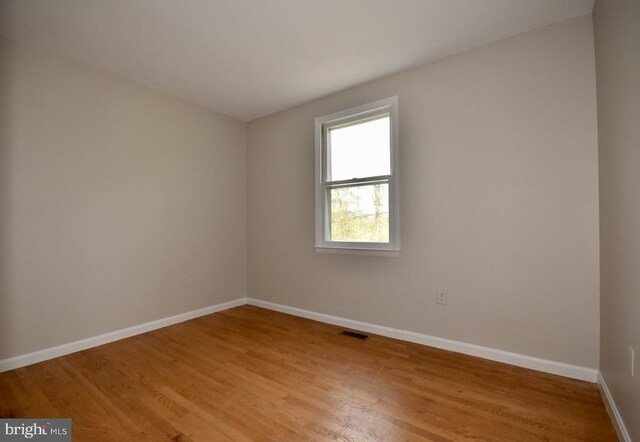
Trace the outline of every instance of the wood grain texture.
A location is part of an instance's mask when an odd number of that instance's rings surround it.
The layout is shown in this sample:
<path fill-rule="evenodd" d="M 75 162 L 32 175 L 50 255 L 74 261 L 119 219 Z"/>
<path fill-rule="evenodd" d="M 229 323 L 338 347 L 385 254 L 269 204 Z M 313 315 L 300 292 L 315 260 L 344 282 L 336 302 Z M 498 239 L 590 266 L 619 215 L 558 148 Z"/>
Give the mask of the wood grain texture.
<path fill-rule="evenodd" d="M 364 341 L 340 335 L 342 328 L 251 306 L 243 306 L 55 359 L 0 374 L 0 415 L 6 417 L 72 417 L 74 441 L 122 440 L 181 441 L 415 441 L 616 441 L 616 435 L 596 385 L 468 356 L 374 335 Z"/>

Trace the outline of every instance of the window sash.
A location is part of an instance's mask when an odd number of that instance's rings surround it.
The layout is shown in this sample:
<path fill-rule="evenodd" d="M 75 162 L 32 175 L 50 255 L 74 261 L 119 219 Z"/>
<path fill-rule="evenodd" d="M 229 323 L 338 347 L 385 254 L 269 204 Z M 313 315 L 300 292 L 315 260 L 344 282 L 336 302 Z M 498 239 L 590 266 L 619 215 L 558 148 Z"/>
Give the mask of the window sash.
<path fill-rule="evenodd" d="M 349 127 L 389 117 L 390 121 L 389 123 L 392 127 L 393 123 L 391 112 L 387 107 L 382 109 L 374 109 L 370 111 L 348 116 L 348 117 L 322 124 L 322 177 L 323 183 L 330 183 L 329 176 L 331 175 L 330 146 L 330 138 L 329 134 L 330 130 Z M 390 172 L 389 177 L 393 172 L 393 136 L 391 126 L 389 143 L 389 166 Z M 356 177 L 359 179 L 366 179 L 372 177 Z"/>
<path fill-rule="evenodd" d="M 385 242 L 365 241 L 351 241 L 335 240 L 331 239 L 332 214 L 331 203 L 331 190 L 335 189 L 356 187 L 379 184 L 386 184 L 389 186 L 387 191 L 389 202 L 391 199 L 391 189 L 390 176 L 386 176 L 382 177 L 374 177 L 370 180 L 365 179 L 353 180 L 349 180 L 345 182 L 326 184 L 324 193 L 325 197 L 325 203 L 324 201 L 326 218 L 325 231 L 325 241 L 329 243 L 343 244 L 357 244 L 382 245 L 390 245 L 392 240 L 391 219 L 391 206 L 390 204 L 388 217 L 389 219 L 389 241 Z"/>

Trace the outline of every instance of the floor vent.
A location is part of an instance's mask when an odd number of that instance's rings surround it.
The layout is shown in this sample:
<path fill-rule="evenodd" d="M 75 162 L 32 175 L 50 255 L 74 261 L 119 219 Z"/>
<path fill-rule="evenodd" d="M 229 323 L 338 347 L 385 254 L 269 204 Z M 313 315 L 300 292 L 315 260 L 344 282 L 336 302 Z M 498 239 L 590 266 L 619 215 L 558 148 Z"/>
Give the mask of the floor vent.
<path fill-rule="evenodd" d="M 368 335 L 363 334 L 355 332 L 349 331 L 342 331 L 341 334 L 347 336 L 355 338 L 362 340 L 366 340 L 368 337 Z"/>

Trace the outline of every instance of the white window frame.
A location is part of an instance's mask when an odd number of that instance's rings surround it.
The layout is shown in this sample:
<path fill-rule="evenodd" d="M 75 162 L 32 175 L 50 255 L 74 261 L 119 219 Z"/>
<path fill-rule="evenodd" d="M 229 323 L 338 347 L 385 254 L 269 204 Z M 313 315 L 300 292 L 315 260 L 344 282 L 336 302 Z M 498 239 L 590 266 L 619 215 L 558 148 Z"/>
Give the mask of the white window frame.
<path fill-rule="evenodd" d="M 398 256 L 400 249 L 400 236 L 398 148 L 398 96 L 394 96 L 325 116 L 315 118 L 315 247 L 318 252 L 357 254 L 385 256 Z M 390 118 L 390 176 L 327 182 L 326 132 L 333 127 L 359 121 L 383 113 L 388 113 Z M 378 178 L 389 184 L 389 243 L 330 241 L 330 229 L 329 190 L 337 185 L 350 183 L 359 184 L 374 183 Z"/>

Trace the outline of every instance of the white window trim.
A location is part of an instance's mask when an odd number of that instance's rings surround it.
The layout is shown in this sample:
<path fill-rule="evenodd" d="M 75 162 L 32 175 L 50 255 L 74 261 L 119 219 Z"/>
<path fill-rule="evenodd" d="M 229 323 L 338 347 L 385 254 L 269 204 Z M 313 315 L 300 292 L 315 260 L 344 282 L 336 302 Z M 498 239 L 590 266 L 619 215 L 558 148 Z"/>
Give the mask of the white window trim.
<path fill-rule="evenodd" d="M 398 100 L 397 95 L 360 106 L 317 118 L 315 120 L 315 243 L 316 251 L 323 253 L 334 253 L 382 256 L 398 256 L 400 249 L 399 174 L 398 161 Z M 328 207 L 327 192 L 323 174 L 324 149 L 323 142 L 323 126 L 356 119 L 366 114 L 373 114 L 380 111 L 388 111 L 390 115 L 390 145 L 391 153 L 390 164 L 391 174 L 389 180 L 389 243 L 354 242 L 332 241 L 328 239 L 329 231 L 328 226 Z"/>

